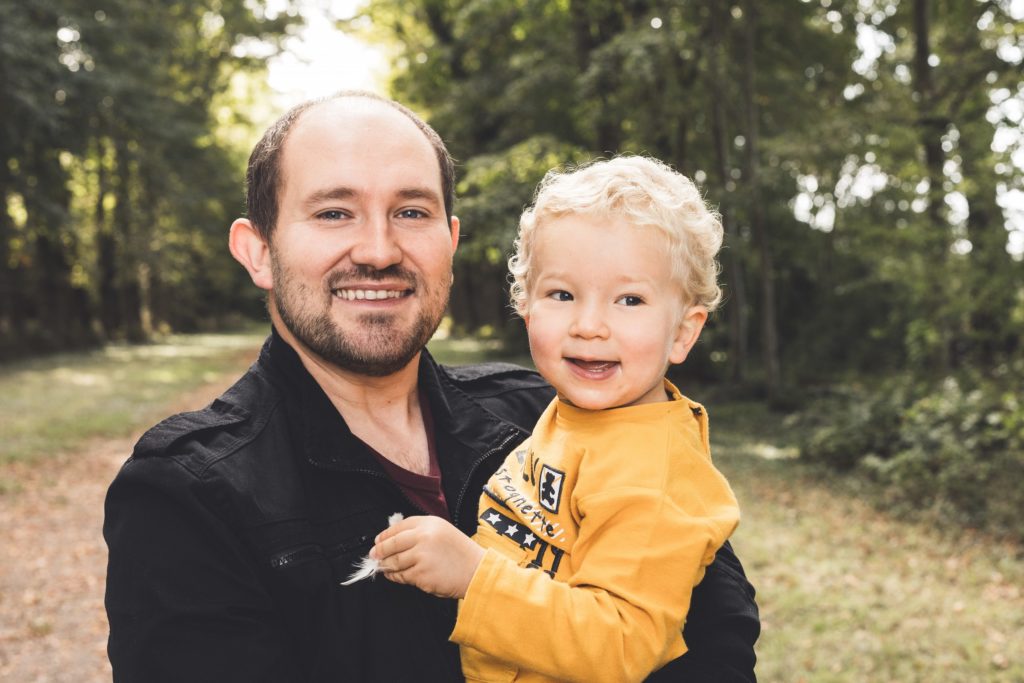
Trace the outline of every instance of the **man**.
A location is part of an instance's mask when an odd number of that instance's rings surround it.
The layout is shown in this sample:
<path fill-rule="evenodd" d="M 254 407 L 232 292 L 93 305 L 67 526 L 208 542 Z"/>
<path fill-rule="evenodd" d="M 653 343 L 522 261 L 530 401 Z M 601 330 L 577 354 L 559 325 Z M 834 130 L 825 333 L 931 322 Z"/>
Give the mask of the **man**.
<path fill-rule="evenodd" d="M 110 550 L 106 602 L 111 628 L 109 652 L 117 681 L 461 681 L 457 648 L 448 642 L 457 604 L 382 579 L 341 586 L 393 512 L 443 515 L 468 534 L 474 530 L 477 492 L 511 447 L 522 440 L 553 393 L 535 374 L 501 363 L 455 369 L 439 367 L 424 350 L 446 307 L 460 225 L 452 213 L 454 174 L 452 161 L 436 133 L 403 106 L 365 93 L 345 93 L 325 101 L 300 105 L 273 125 L 253 151 L 248 172 L 248 219 L 235 220 L 230 232 L 230 251 L 267 295 L 273 330 L 255 365 L 223 396 L 203 411 L 171 417 L 145 434 L 108 492 L 104 533 Z M 685 636 L 691 651 L 651 677 L 661 680 L 753 680 L 753 644 L 759 629 L 753 594 L 731 549 L 723 549 L 695 593 Z"/>

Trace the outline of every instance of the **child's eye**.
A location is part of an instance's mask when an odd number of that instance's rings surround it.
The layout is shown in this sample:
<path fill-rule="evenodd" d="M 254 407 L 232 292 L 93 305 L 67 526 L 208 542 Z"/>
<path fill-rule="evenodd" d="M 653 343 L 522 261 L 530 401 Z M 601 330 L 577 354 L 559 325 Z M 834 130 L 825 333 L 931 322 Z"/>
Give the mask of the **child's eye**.
<path fill-rule="evenodd" d="M 627 306 L 637 306 L 641 305 L 645 302 L 641 297 L 634 295 L 625 295 L 616 300 L 616 303 L 621 304 Z"/>
<path fill-rule="evenodd" d="M 556 290 L 551 292 L 548 296 L 553 299 L 557 301 L 565 302 L 573 300 L 573 296 L 568 292 L 563 290 Z"/>

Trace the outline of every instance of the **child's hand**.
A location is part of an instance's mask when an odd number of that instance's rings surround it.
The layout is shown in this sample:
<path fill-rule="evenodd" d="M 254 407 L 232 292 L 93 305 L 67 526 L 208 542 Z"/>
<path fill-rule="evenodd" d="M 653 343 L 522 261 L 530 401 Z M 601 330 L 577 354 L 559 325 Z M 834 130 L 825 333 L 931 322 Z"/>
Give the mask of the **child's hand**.
<path fill-rule="evenodd" d="M 404 520 L 380 533 L 369 556 L 380 561 L 379 570 L 388 579 L 398 583 L 414 585 L 424 591 L 441 597 L 463 598 L 474 573 L 484 554 L 484 550 L 447 521 L 435 516 L 416 516 Z"/>

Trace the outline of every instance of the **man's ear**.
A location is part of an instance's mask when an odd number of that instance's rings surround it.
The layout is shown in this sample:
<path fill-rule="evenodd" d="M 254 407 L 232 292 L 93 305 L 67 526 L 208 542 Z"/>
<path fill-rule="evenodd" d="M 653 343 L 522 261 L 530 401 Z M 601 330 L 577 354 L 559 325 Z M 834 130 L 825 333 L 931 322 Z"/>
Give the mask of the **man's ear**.
<path fill-rule="evenodd" d="M 669 363 L 678 364 L 683 362 L 696 342 L 708 318 L 708 310 L 703 306 L 698 305 L 687 308 L 683 314 L 677 327 L 676 335 L 673 341 L 669 356 Z"/>
<path fill-rule="evenodd" d="M 453 215 L 450 220 L 450 224 L 453 253 L 457 248 L 460 236 L 460 221 L 457 216 Z"/>
<path fill-rule="evenodd" d="M 258 230 L 248 219 L 239 218 L 232 223 L 229 235 L 229 248 L 232 255 L 248 272 L 255 285 L 265 290 L 271 290 L 273 286 L 271 263 L 269 245 Z"/>

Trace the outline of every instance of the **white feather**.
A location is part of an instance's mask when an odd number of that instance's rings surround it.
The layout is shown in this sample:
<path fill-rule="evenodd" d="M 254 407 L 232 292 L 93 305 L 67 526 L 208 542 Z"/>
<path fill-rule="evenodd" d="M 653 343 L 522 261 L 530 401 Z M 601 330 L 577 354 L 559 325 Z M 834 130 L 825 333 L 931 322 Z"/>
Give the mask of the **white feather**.
<path fill-rule="evenodd" d="M 346 586 L 367 578 L 372 578 L 378 572 L 379 566 L 379 561 L 370 557 L 367 555 L 359 560 L 356 564 L 356 570 L 351 574 L 347 580 L 340 582 L 340 585 Z M 404 518 L 402 513 L 394 513 L 388 517 L 388 526 L 390 527 L 399 522 Z"/>

